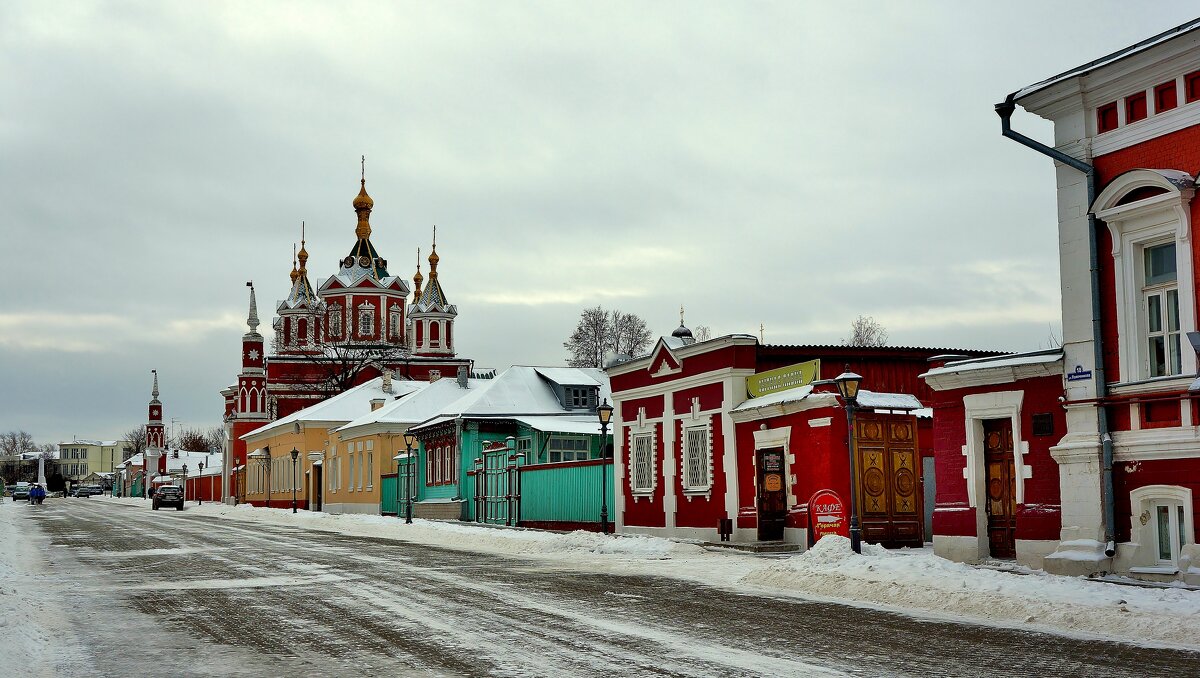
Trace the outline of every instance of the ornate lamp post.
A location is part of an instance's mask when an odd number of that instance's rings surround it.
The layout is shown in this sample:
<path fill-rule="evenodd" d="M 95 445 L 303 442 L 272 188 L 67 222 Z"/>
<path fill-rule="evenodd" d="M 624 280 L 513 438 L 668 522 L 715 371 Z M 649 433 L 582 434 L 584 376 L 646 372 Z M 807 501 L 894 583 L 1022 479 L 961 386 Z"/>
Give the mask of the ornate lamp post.
<path fill-rule="evenodd" d="M 845 406 L 848 430 L 847 435 L 850 464 L 850 533 L 851 545 L 854 552 L 861 554 L 861 533 L 859 521 L 857 498 L 857 484 L 858 480 L 856 468 L 855 433 L 854 413 L 857 405 L 856 400 L 863 377 L 850 371 L 847 364 L 843 373 L 834 379 Z"/>
<path fill-rule="evenodd" d="M 600 518 L 602 534 L 609 534 L 608 523 L 607 488 L 606 472 L 608 461 L 607 431 L 612 414 L 614 408 L 605 399 L 602 404 L 598 406 L 597 411 L 601 427 L 601 477 L 602 485 Z"/>
<path fill-rule="evenodd" d="M 183 501 L 186 502 L 187 478 L 188 467 L 187 464 L 182 464 L 182 470 L 184 479 L 183 486 Z"/>
<path fill-rule="evenodd" d="M 406 431 L 404 435 L 404 441 L 406 448 L 406 497 L 405 524 L 412 524 L 413 500 L 413 495 L 415 491 L 415 481 L 413 463 L 413 449 L 417 442 L 416 435 Z"/>
<path fill-rule="evenodd" d="M 202 484 L 203 472 L 205 464 L 202 462 L 198 462 L 199 471 L 198 488 L 196 493 L 197 501 L 198 505 L 202 505 L 202 493 L 200 490 L 200 484 Z"/>
<path fill-rule="evenodd" d="M 297 463 L 299 452 L 295 447 L 290 452 L 293 465 L 293 489 L 292 510 L 294 514 L 297 513 L 297 487 L 298 483 L 297 472 Z"/>

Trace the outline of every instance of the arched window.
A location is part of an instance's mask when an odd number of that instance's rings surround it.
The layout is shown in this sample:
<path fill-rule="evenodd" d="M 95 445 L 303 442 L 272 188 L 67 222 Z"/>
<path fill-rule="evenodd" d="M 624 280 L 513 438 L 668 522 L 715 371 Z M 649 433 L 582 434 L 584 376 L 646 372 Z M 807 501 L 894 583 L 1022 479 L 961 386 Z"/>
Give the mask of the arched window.
<path fill-rule="evenodd" d="M 1119 376 L 1122 383 L 1172 375 L 1191 374 L 1196 371 L 1196 355 L 1182 340 L 1186 333 L 1196 328 L 1194 282 L 1190 238 L 1190 202 L 1194 194 L 1191 177 L 1182 171 L 1138 169 L 1118 175 L 1097 197 L 1091 211 L 1107 225 L 1112 238 L 1112 256 L 1118 342 Z"/>
<path fill-rule="evenodd" d="M 335 304 L 329 307 L 328 322 L 328 334 L 330 338 L 340 338 L 342 334 L 342 309 L 340 305 Z"/>
<path fill-rule="evenodd" d="M 303 318 L 298 319 L 297 340 L 297 344 L 303 345 L 307 343 L 307 335 L 308 327 L 307 320 Z"/>
<path fill-rule="evenodd" d="M 432 321 L 430 324 L 430 346 L 435 348 L 440 346 L 440 321 Z"/>
<path fill-rule="evenodd" d="M 374 333 L 374 307 L 370 304 L 365 302 L 358 307 L 358 334 L 360 338 L 366 338 L 371 337 Z"/>

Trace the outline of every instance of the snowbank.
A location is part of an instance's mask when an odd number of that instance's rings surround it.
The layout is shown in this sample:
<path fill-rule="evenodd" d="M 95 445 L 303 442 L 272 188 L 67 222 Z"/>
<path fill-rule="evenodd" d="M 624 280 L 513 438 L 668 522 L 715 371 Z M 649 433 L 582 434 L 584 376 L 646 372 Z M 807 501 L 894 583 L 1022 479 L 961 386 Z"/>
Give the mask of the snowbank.
<path fill-rule="evenodd" d="M 228 519 L 315 529 L 349 535 L 391 539 L 446 548 L 555 561 L 557 565 L 581 570 L 670 577 L 722 588 L 833 601 L 912 614 L 1135 643 L 1200 648 L 1200 591 L 1132 587 L 1036 572 L 1020 573 L 981 569 L 940 558 L 925 550 L 892 551 L 866 544 L 862 555 L 852 553 L 848 538 L 827 537 L 803 554 L 766 558 L 729 550 L 708 550 L 696 544 L 640 535 L 602 535 L 590 532 L 559 533 L 415 519 L 409 526 L 399 518 L 369 515 L 342 515 L 214 504 L 188 505 L 188 510 Z M 146 507 L 144 499 L 102 499 Z"/>

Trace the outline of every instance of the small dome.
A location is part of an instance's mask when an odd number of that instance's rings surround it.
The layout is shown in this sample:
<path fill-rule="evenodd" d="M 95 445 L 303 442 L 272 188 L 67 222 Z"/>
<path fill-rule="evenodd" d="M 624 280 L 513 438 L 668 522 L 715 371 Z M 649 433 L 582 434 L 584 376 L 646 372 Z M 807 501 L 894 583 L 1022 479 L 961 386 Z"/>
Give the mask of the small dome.
<path fill-rule="evenodd" d="M 436 252 L 435 248 L 431 253 L 428 258 L 429 264 L 430 262 L 431 267 L 435 267 L 440 260 L 439 256 Z"/>
<path fill-rule="evenodd" d="M 685 326 L 681 324 L 680 326 L 673 331 L 671 336 L 682 339 L 685 338 L 690 339 L 694 337 L 690 329 Z"/>
<path fill-rule="evenodd" d="M 424 279 L 424 277 L 419 270 L 414 274 L 413 279 L 419 289 Z"/>

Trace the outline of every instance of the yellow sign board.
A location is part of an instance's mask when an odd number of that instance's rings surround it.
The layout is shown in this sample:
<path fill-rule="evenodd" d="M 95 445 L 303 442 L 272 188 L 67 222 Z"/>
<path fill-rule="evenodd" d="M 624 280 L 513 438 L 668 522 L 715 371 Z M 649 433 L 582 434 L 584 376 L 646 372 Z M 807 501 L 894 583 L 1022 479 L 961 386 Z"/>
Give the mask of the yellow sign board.
<path fill-rule="evenodd" d="M 767 394 L 807 385 L 819 378 L 820 370 L 820 360 L 814 360 L 760 373 L 747 378 L 747 386 L 748 394 L 752 397 L 759 397 Z"/>

